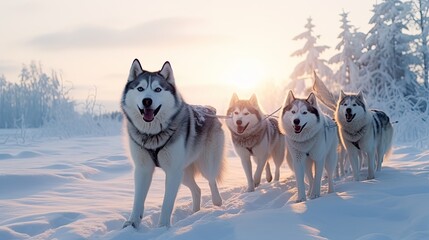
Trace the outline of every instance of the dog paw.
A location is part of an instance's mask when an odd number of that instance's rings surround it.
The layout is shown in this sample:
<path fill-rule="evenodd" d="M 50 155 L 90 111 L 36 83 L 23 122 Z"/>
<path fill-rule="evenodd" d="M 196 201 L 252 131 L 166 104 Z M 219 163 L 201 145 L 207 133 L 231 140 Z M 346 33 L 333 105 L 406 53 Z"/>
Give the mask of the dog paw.
<path fill-rule="evenodd" d="M 369 176 L 368 175 L 367 180 L 372 180 L 376 178 L 373 176 Z"/>
<path fill-rule="evenodd" d="M 130 220 L 126 220 L 128 221 L 125 221 L 122 228 L 123 228 L 123 229 L 128 227 L 131 226 L 135 229 L 137 229 L 139 225 L 140 222 L 135 222 Z"/>
<path fill-rule="evenodd" d="M 320 194 L 311 194 L 310 196 L 310 200 L 311 199 L 319 198 L 320 196 Z"/>
<path fill-rule="evenodd" d="M 304 197 L 299 199 L 298 199 L 294 202 L 296 203 L 300 203 L 306 201 L 306 198 Z"/>
<path fill-rule="evenodd" d="M 255 187 L 251 187 L 249 186 L 246 191 L 247 192 L 254 192 L 255 191 Z"/>
<path fill-rule="evenodd" d="M 260 185 L 260 181 L 256 181 L 255 180 L 254 185 L 255 188 L 259 186 Z"/>
<path fill-rule="evenodd" d="M 214 198 L 212 199 L 213 205 L 218 206 L 220 207 L 222 204 L 222 200 L 219 196 L 219 198 Z"/>

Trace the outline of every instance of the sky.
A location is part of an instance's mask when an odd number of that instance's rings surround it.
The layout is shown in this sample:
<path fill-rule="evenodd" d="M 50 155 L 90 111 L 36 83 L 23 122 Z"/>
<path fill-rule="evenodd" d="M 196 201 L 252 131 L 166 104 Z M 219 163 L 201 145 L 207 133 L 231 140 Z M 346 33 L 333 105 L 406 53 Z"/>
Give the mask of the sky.
<path fill-rule="evenodd" d="M 223 0 L 209 1 L 187 0 L 182 1 L 112 0 L 71 1 L 59 0 L 16 0 L 12 1 L 0 1 L 0 75 L 4 75 L 7 81 L 16 82 L 23 65 L 33 62 L 41 63 L 45 72 L 55 71 L 61 74 L 64 85 L 72 89 L 69 95 L 77 101 L 85 100 L 96 88 L 98 101 L 104 111 L 118 110 L 120 98 L 132 61 L 137 57 L 146 71 L 158 71 L 166 60 L 171 62 L 175 76 L 176 84 L 187 102 L 194 104 L 209 104 L 225 109 L 233 92 L 237 92 L 244 99 L 260 88 L 285 88 L 296 64 L 303 59 L 290 56 L 292 52 L 304 46 L 304 41 L 294 41 L 293 37 L 305 31 L 304 26 L 310 16 L 313 20 L 315 34 L 320 36 L 317 44 L 332 47 L 321 57 L 328 60 L 335 52 L 335 47 L 339 41 L 337 37 L 340 32 L 340 12 L 349 12 L 350 23 L 365 33 L 369 28 L 368 23 L 375 0 L 348 1 L 344 0 L 310 0 L 292 1 L 276 0 L 254 1 L 235 1 Z"/>

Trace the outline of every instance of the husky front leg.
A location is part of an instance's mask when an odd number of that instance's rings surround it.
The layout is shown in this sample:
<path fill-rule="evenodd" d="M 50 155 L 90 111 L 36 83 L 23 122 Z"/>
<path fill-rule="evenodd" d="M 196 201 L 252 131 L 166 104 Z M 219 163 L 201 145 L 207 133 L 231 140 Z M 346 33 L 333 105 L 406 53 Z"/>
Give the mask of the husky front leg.
<path fill-rule="evenodd" d="M 170 227 L 170 222 L 171 216 L 174 206 L 175 201 L 178 191 L 180 185 L 182 181 L 183 174 L 183 170 L 182 169 L 174 168 L 175 167 L 174 165 L 173 169 L 168 169 L 166 172 L 165 193 L 162 207 L 160 219 L 159 223 L 159 227 Z"/>
<path fill-rule="evenodd" d="M 293 160 L 293 165 L 296 181 L 298 193 L 298 197 L 296 201 L 297 202 L 302 202 L 306 200 L 305 187 L 304 177 L 305 169 L 305 164 L 306 156 L 301 152 L 295 151 L 291 153 Z"/>
<path fill-rule="evenodd" d="M 354 180 L 359 182 L 360 166 L 360 161 L 358 157 L 359 153 L 359 151 L 352 143 L 348 142 L 347 141 L 346 146 L 347 154 L 352 168 Z"/>
<path fill-rule="evenodd" d="M 312 199 L 320 197 L 321 181 L 323 171 L 324 167 L 324 159 L 320 157 L 314 159 L 315 170 L 315 174 L 312 185 L 310 194 L 310 198 Z"/>
<path fill-rule="evenodd" d="M 245 156 L 240 156 L 240 157 L 242 164 L 247 180 L 248 185 L 247 192 L 253 192 L 255 187 L 252 175 L 252 166 L 250 158 L 250 155 L 243 155 Z"/>
<path fill-rule="evenodd" d="M 136 165 L 134 171 L 134 185 L 135 189 L 133 209 L 131 214 L 128 220 L 124 223 L 123 228 L 130 226 L 137 228 L 140 224 L 141 220 L 143 216 L 144 208 L 144 203 L 151 183 L 154 170 L 154 166 L 149 167 L 149 166 Z"/>
<path fill-rule="evenodd" d="M 367 178 L 368 180 L 376 178 L 375 177 L 375 152 L 374 148 L 371 148 L 371 149 L 367 151 L 368 165 L 368 176 Z"/>
<path fill-rule="evenodd" d="M 266 156 L 255 156 L 255 161 L 257 166 L 254 175 L 254 183 L 255 187 L 259 186 L 260 184 L 262 172 L 267 163 L 267 160 L 268 156 L 264 155 Z M 269 171 L 269 176 L 271 176 L 271 180 L 272 178 L 271 172 L 270 172 Z M 268 172 L 269 170 L 270 171 L 269 166 L 268 164 Z M 268 179 L 267 180 L 268 182 Z"/>

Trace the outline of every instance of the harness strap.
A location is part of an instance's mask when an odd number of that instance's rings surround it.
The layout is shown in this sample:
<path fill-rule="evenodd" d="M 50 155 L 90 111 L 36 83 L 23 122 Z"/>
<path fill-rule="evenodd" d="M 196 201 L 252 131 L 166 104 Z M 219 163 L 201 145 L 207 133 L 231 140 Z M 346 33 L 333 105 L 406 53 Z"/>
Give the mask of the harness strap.
<path fill-rule="evenodd" d="M 156 149 L 155 150 L 153 149 L 146 149 L 150 155 L 152 160 L 154 163 L 156 167 L 160 167 L 160 166 L 158 158 L 158 154 L 162 147 Z"/>
<path fill-rule="evenodd" d="M 360 150 L 359 142 L 358 141 L 356 142 L 351 142 L 356 148 Z"/>

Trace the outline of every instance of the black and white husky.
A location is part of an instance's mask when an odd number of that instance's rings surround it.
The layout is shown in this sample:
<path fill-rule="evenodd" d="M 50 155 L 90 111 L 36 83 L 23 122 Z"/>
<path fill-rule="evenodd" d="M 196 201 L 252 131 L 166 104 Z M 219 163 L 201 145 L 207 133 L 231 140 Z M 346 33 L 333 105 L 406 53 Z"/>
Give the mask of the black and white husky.
<path fill-rule="evenodd" d="M 220 121 L 214 117 L 215 109 L 210 107 L 192 106 L 184 102 L 176 87 L 172 69 L 169 62 L 165 63 L 160 71 L 154 72 L 143 70 L 137 58 L 132 64 L 128 79 L 122 96 L 121 107 L 125 117 L 125 128 L 131 157 L 134 163 L 134 174 L 135 192 L 132 212 L 128 220 L 124 223 L 124 227 L 131 226 L 137 229 L 142 218 L 144 210 L 144 204 L 152 179 L 154 170 L 157 166 L 164 170 L 166 174 L 165 193 L 159 222 L 160 226 L 169 226 L 172 212 L 179 187 L 182 182 L 191 190 L 193 202 L 193 210 L 197 212 L 200 208 L 201 191 L 195 181 L 194 177 L 199 174 L 208 179 L 212 195 L 213 204 L 219 206 L 223 203 L 216 184 L 222 174 L 224 163 L 224 134 Z"/>
<path fill-rule="evenodd" d="M 297 202 L 305 201 L 306 197 L 305 190 L 304 175 L 307 175 L 310 186 L 308 193 L 310 198 L 316 198 L 320 196 L 323 169 L 325 169 L 328 177 L 328 193 L 334 192 L 333 176 L 337 161 L 337 149 L 339 142 L 338 138 L 337 127 L 334 121 L 319 110 L 315 95 L 312 92 L 307 99 L 303 99 L 295 98 L 291 90 L 285 100 L 281 114 L 280 126 L 286 137 L 286 143 L 288 150 L 287 158 L 289 166 L 294 171 L 298 192 Z M 314 177 L 312 169 L 313 164 L 315 166 Z"/>
<path fill-rule="evenodd" d="M 354 179 L 359 182 L 359 175 L 361 164 L 359 156 L 365 154 L 368 160 L 368 175 L 367 179 L 374 179 L 375 175 L 375 169 L 380 172 L 383 161 L 387 156 L 392 146 L 393 130 L 389 117 L 383 112 L 379 110 L 368 109 L 366 102 L 362 93 L 345 93 L 341 90 L 339 98 L 335 105 L 335 99 L 320 79 L 315 74 L 315 80 L 313 88 L 317 94 L 317 97 L 329 108 L 335 112 L 335 118 L 338 124 L 340 137 L 343 145 L 346 149 L 352 167 Z"/>
<path fill-rule="evenodd" d="M 284 137 L 279 130 L 277 120 L 269 117 L 267 118 L 260 108 L 255 94 L 253 94 L 249 100 L 240 100 L 236 94 L 234 93 L 231 99 L 227 113 L 228 117 L 226 123 L 231 133 L 233 144 L 236 152 L 239 156 L 247 179 L 248 185 L 247 191 L 252 192 L 260 184 L 262 172 L 265 166 L 266 178 L 269 183 L 272 179 L 272 176 L 268 160 L 271 156 L 275 165 L 275 171 L 274 180 L 278 182 L 280 175 L 280 166 L 284 160 L 285 146 L 285 141 Z M 252 178 L 252 169 L 251 156 L 256 164 L 256 170 Z"/>

